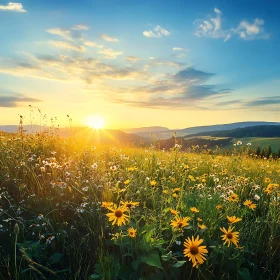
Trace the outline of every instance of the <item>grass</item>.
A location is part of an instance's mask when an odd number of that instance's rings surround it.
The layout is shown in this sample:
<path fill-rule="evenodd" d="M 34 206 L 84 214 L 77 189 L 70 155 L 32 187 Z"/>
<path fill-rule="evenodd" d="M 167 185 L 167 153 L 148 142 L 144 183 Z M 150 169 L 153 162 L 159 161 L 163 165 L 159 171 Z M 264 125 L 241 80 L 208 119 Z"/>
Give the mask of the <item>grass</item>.
<path fill-rule="evenodd" d="M 233 156 L 210 155 L 206 149 L 198 153 L 183 152 L 177 149 L 167 152 L 153 148 L 115 147 L 95 147 L 90 143 L 70 137 L 64 140 L 54 136 L 0 133 L 0 279 L 172 279 L 280 279 L 280 160 L 255 159 L 235 148 Z M 240 218 L 236 223 L 230 223 L 228 216 Z M 225 228 L 227 244 L 222 239 L 223 232 L 220 228 Z M 196 256 L 206 251 L 204 260 Z M 231 235 L 229 226 L 234 226 L 233 232 L 238 232 Z"/>
<path fill-rule="evenodd" d="M 232 145 L 237 142 L 240 141 L 245 145 L 248 143 L 252 143 L 251 148 L 254 149 L 255 149 L 259 146 L 258 145 L 262 148 L 267 148 L 270 144 L 272 151 L 277 152 L 280 148 L 280 137 L 269 138 L 255 137 L 247 137 L 245 138 L 235 138 L 230 142 L 232 143 L 222 148 L 225 149 L 232 149 Z"/>

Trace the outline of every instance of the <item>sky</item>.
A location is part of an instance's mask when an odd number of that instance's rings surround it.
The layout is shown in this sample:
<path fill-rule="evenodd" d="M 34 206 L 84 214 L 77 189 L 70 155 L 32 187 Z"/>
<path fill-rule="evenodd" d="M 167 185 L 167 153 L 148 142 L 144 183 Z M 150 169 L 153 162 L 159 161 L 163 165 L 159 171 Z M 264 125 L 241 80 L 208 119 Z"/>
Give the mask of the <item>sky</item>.
<path fill-rule="evenodd" d="M 106 127 L 115 129 L 150 126 L 162 126 L 170 128 L 182 128 L 194 126 L 228 123 L 243 121 L 280 121 L 280 53 L 280 2 L 276 0 L 245 0 L 225 1 L 199 0 L 195 1 L 163 0 L 120 1 L 110 0 L 59 1 L 25 0 L 18 2 L 11 2 L 0 0 L 0 125 L 18 124 L 20 115 L 24 116 L 24 124 L 39 123 L 42 116 L 49 125 L 54 121 L 61 126 L 67 126 L 70 117 L 74 126 L 85 126 L 89 118 L 97 115 L 105 120 Z"/>

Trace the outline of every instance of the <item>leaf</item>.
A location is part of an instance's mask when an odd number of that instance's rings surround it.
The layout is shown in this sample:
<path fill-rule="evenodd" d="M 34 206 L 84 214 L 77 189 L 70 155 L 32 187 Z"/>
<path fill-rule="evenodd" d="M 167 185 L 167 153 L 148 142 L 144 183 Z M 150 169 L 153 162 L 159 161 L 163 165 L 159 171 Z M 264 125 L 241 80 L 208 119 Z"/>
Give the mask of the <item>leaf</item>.
<path fill-rule="evenodd" d="M 96 274 L 92 274 L 90 277 L 90 279 L 100 279 L 100 276 Z"/>
<path fill-rule="evenodd" d="M 148 265 L 156 267 L 160 269 L 163 269 L 158 253 L 154 253 L 150 254 L 147 258 L 146 256 L 146 262 Z"/>
<path fill-rule="evenodd" d="M 178 268 L 182 266 L 183 266 L 186 261 L 180 261 L 176 262 L 176 263 L 171 266 L 177 268 Z"/>
<path fill-rule="evenodd" d="M 49 264 L 53 264 L 59 262 L 63 256 L 63 254 L 61 253 L 56 253 L 52 255 L 49 259 Z"/>
<path fill-rule="evenodd" d="M 251 277 L 250 271 L 246 268 L 243 268 L 239 270 L 238 269 L 238 273 L 241 278 L 241 279 L 245 280 L 249 280 L 253 279 Z"/>

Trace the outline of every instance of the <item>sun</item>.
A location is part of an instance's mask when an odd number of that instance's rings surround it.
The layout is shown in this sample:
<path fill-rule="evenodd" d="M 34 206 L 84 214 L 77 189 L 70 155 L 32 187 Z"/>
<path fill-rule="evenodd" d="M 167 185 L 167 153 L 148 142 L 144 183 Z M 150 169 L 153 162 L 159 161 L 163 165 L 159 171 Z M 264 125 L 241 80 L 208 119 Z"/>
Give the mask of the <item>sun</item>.
<path fill-rule="evenodd" d="M 99 115 L 95 115 L 93 116 L 89 116 L 87 119 L 86 124 L 90 127 L 94 129 L 103 129 L 105 125 L 105 121 L 103 117 Z"/>

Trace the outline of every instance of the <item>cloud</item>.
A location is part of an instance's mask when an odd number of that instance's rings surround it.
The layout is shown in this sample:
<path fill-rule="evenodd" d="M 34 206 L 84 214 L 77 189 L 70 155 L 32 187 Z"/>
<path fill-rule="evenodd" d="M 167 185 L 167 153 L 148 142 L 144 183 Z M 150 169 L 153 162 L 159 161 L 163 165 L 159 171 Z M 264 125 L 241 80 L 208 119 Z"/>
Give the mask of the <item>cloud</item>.
<path fill-rule="evenodd" d="M 199 108 L 207 110 L 212 99 L 229 95 L 232 90 L 230 89 L 220 89 L 215 85 L 205 85 L 204 83 L 214 76 L 214 73 L 209 73 L 194 69 L 193 67 L 188 67 L 172 75 L 167 74 L 161 79 L 151 79 L 148 85 L 129 88 L 120 88 L 116 93 L 112 101 L 118 103 L 124 103 L 132 106 L 153 108 L 176 109 L 195 109 Z M 141 101 L 139 98 L 141 95 Z"/>
<path fill-rule="evenodd" d="M 85 40 L 84 43 L 84 45 L 91 47 L 101 48 L 105 47 L 104 46 L 97 43 L 89 40 Z"/>
<path fill-rule="evenodd" d="M 71 43 L 60 41 L 50 41 L 49 43 L 54 46 L 60 48 L 64 48 L 66 49 L 75 51 L 80 52 L 85 52 L 86 50 L 87 49 L 83 46 L 70 44 Z"/>
<path fill-rule="evenodd" d="M 127 56 L 125 59 L 132 62 L 137 62 L 141 59 L 140 58 L 133 56 Z"/>
<path fill-rule="evenodd" d="M 105 56 L 105 58 L 113 59 L 122 54 L 124 53 L 120 51 L 118 52 L 119 51 L 115 51 L 112 49 L 107 48 L 109 49 L 103 49 L 98 51 L 98 53 L 106 55 Z"/>
<path fill-rule="evenodd" d="M 250 23 L 246 21 L 242 21 L 240 22 L 238 27 L 233 31 L 238 34 L 240 38 L 246 40 L 263 39 L 267 39 L 269 38 L 269 34 L 265 33 L 263 26 L 264 24 L 264 20 L 256 18 L 253 23 Z"/>
<path fill-rule="evenodd" d="M 26 96 L 21 94 L 8 92 L 4 91 L 4 94 L 7 94 L 2 96 L 3 92 L 1 89 L 0 91 L 0 107 L 17 107 L 21 106 L 21 103 L 32 102 L 41 102 L 41 100 L 35 98 L 27 97 Z M 8 93 L 10 95 L 7 95 Z"/>
<path fill-rule="evenodd" d="M 256 18 L 252 24 L 247 21 L 241 21 L 237 27 L 238 28 L 232 28 L 224 29 L 222 26 L 222 12 L 216 8 L 214 9 L 215 15 L 207 19 L 195 19 L 194 23 L 196 30 L 194 34 L 198 37 L 205 37 L 219 39 L 219 38 L 224 39 L 225 42 L 231 38 L 232 36 L 237 35 L 242 39 L 246 40 L 263 39 L 268 39 L 270 34 L 265 33 L 263 26 L 265 22 L 261 19 Z"/>
<path fill-rule="evenodd" d="M 21 12 L 26 12 L 26 10 L 24 9 L 22 4 L 21 3 L 7 2 L 9 3 L 5 6 L 6 5 L 0 5 L 0 11 L 6 11 Z"/>
<path fill-rule="evenodd" d="M 189 51 L 187 49 L 179 47 L 173 47 L 173 51 Z"/>
<path fill-rule="evenodd" d="M 40 55 L 35 56 L 31 54 L 26 54 L 28 55 L 12 59 L 0 59 L 0 73 L 4 73 L 15 76 L 26 76 L 35 78 L 62 81 L 82 81 L 88 84 L 94 83 L 101 84 L 106 80 L 141 80 L 143 81 L 148 80 L 149 76 L 145 71 L 131 67 L 121 67 L 104 63 L 91 57 L 70 56 L 62 55 L 57 56 L 47 55 Z"/>
<path fill-rule="evenodd" d="M 163 36 L 169 36 L 171 33 L 167 30 L 163 28 L 159 25 L 158 25 L 152 30 L 143 31 L 143 35 L 147 37 L 154 37 L 159 38 Z"/>
<path fill-rule="evenodd" d="M 90 28 L 86 25 L 80 24 L 78 24 L 74 26 L 70 29 L 75 30 L 87 30 Z"/>
<path fill-rule="evenodd" d="M 279 106 L 280 102 L 280 96 L 272 96 L 270 97 L 265 97 L 258 99 L 253 100 L 245 102 L 244 105 L 246 107 L 258 107 L 263 106 L 274 105 Z"/>
<path fill-rule="evenodd" d="M 222 38 L 226 41 L 231 37 L 231 32 L 227 30 L 223 30 L 222 27 L 222 20 L 221 15 L 222 17 L 222 12 L 216 8 L 214 9 L 215 15 L 215 17 L 211 17 L 207 20 L 197 19 L 194 22 L 195 27 L 196 25 L 196 30 L 194 34 L 199 37 Z"/>
<path fill-rule="evenodd" d="M 119 39 L 118 38 L 110 37 L 110 36 L 106 34 L 102 34 L 100 35 L 103 40 L 110 42 L 119 42 Z"/>

